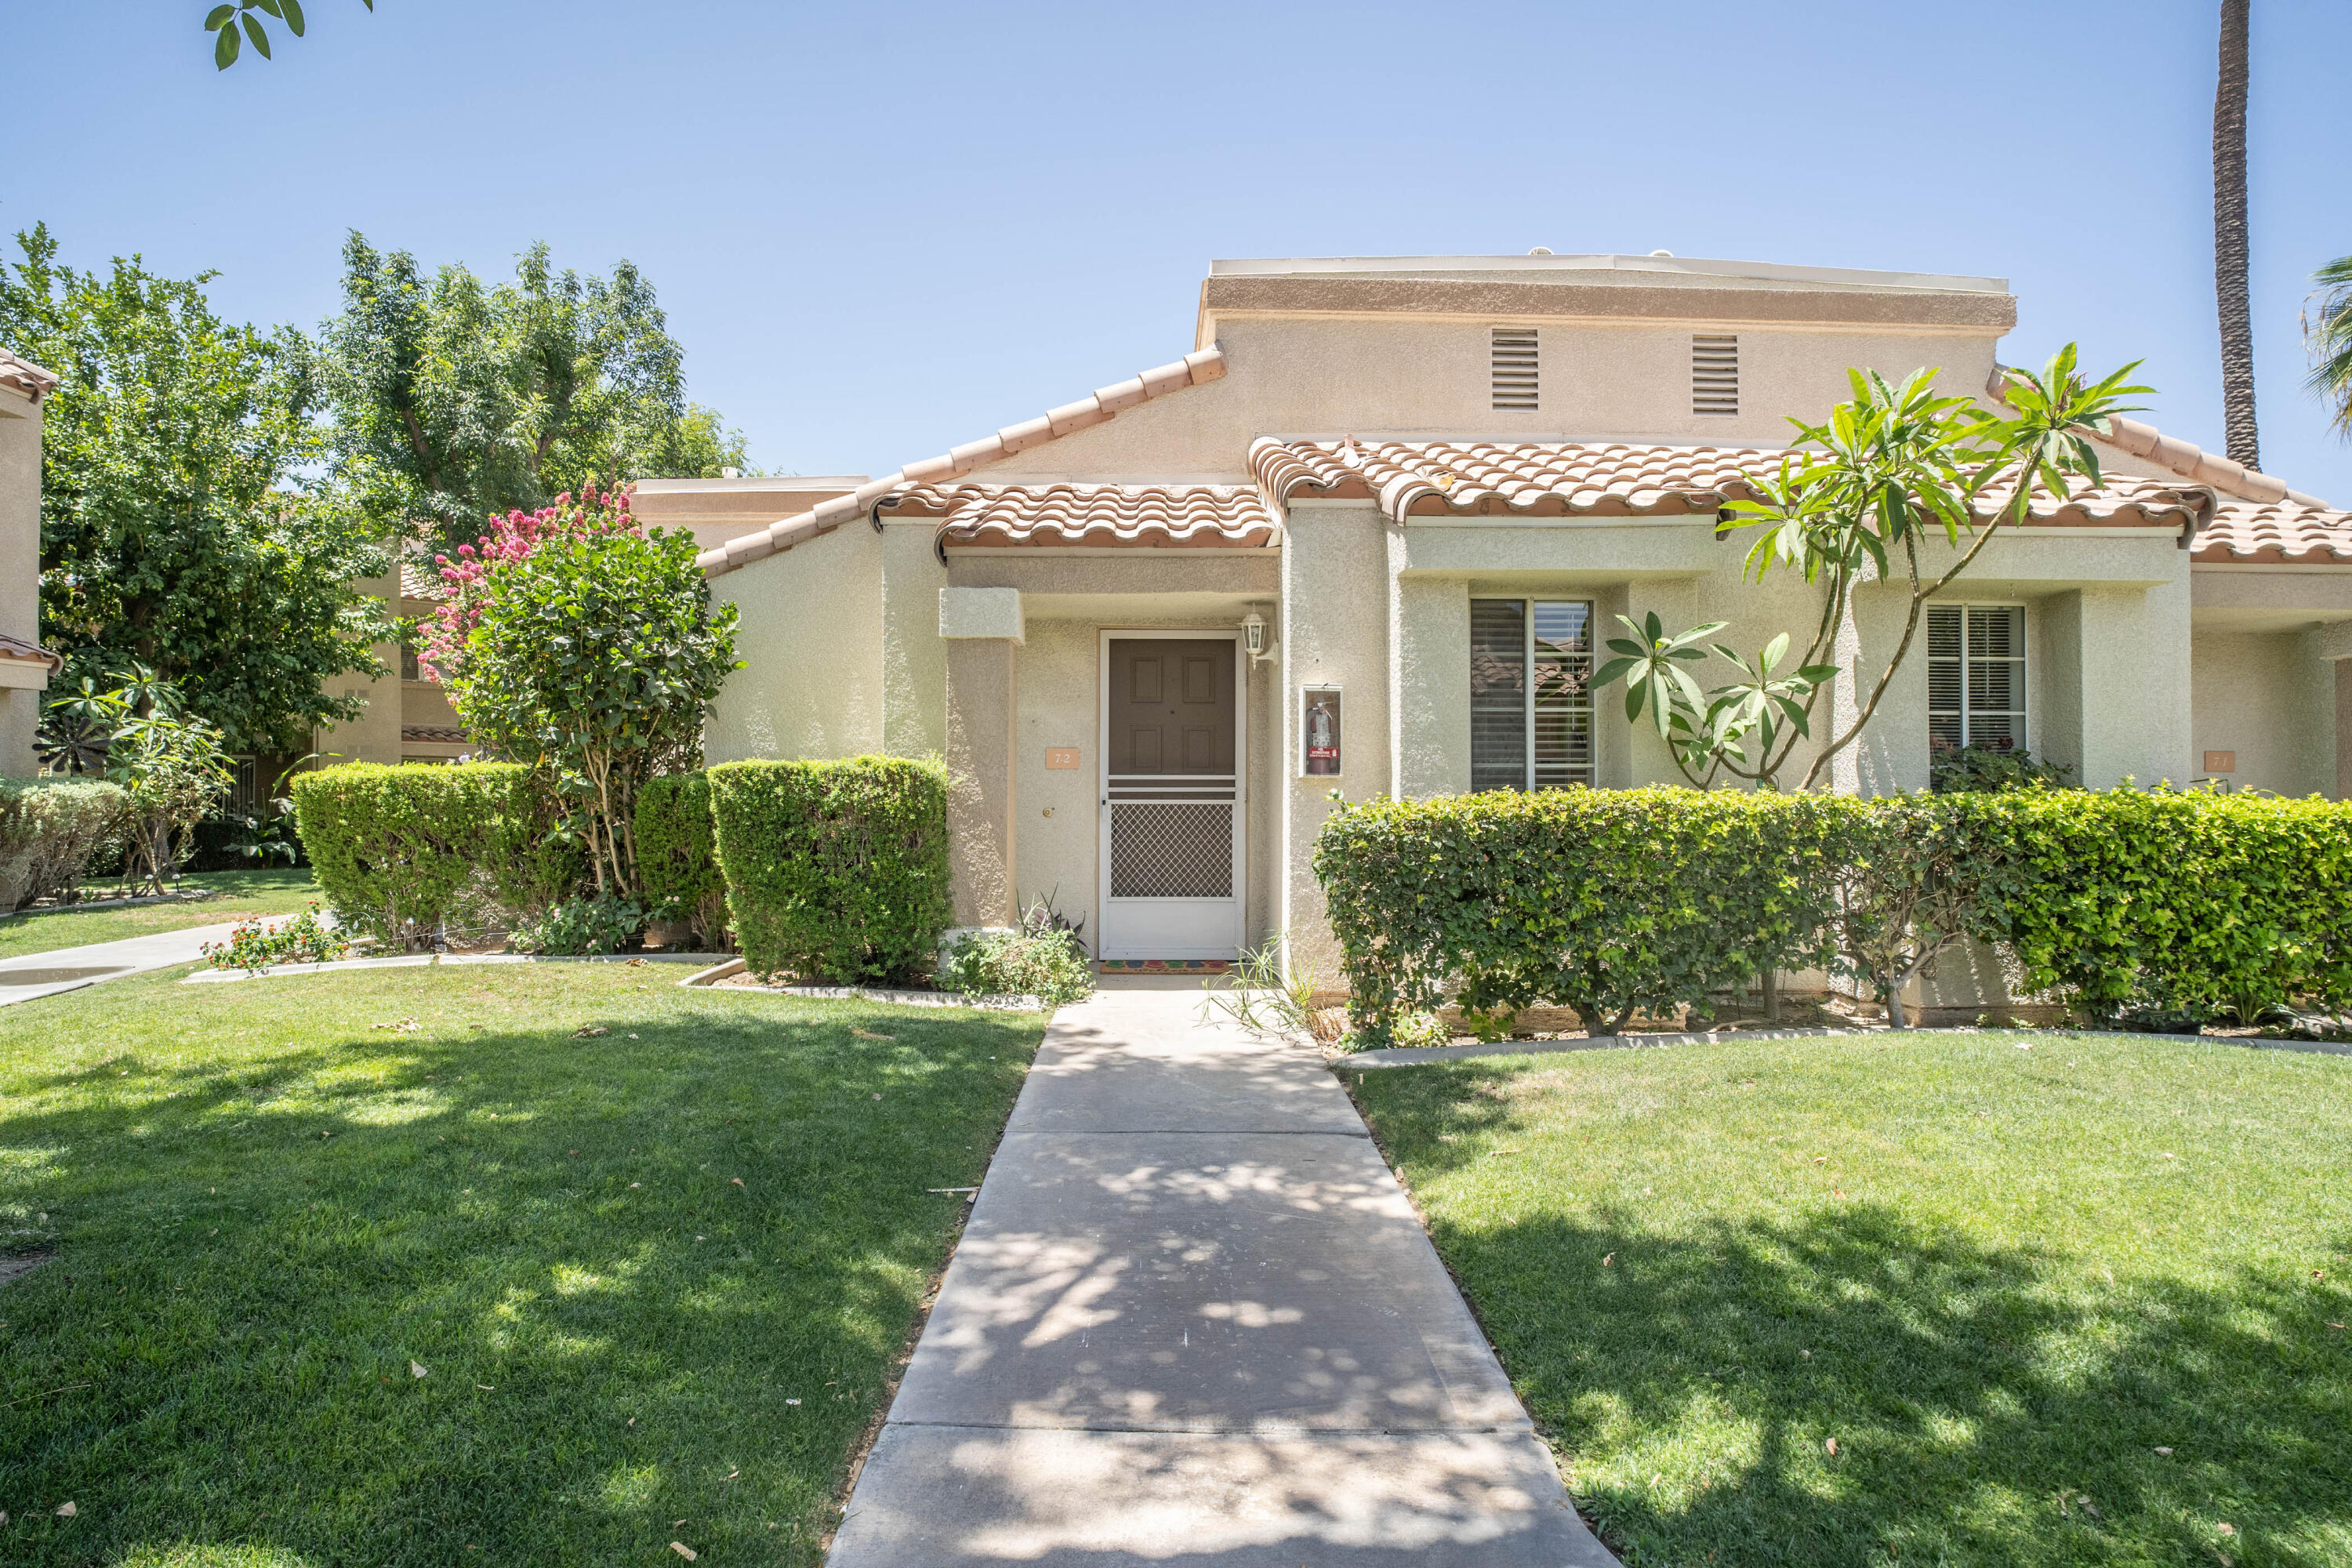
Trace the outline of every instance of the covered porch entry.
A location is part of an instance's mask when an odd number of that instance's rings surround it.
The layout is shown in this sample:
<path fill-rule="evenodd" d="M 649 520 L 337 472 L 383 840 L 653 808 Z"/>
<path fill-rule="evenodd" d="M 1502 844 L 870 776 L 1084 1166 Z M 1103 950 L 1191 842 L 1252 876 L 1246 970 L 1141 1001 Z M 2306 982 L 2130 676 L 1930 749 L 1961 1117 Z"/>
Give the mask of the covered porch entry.
<path fill-rule="evenodd" d="M 1258 514 L 1215 533 L 1216 543 L 1153 548 L 1149 529 L 1122 545 L 1044 544 L 1049 529 L 1017 535 L 984 524 L 965 540 L 950 521 L 939 537 L 950 584 L 940 592 L 940 631 L 945 647 L 947 762 L 956 781 L 950 823 L 958 925 L 1005 926 L 1039 900 L 1047 900 L 1100 961 L 1228 962 L 1269 937 L 1276 898 L 1275 660 L 1252 658 L 1242 640 L 1249 618 L 1278 627 L 1279 556 L 1270 522 Z M 997 494 L 983 512 L 999 516 L 1015 499 Z"/>

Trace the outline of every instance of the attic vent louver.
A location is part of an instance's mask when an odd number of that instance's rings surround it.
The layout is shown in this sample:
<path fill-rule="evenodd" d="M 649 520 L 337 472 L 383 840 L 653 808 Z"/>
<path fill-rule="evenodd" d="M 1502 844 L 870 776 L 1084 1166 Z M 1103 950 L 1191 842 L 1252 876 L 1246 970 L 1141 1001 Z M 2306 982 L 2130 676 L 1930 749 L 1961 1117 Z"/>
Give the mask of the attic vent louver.
<path fill-rule="evenodd" d="M 1737 335 L 1694 335 L 1692 342 L 1692 370 L 1693 414 L 1702 416 L 1737 416 L 1738 412 L 1738 341 Z"/>
<path fill-rule="evenodd" d="M 1537 331 L 1532 329 L 1491 329 L 1490 351 L 1492 408 L 1498 410 L 1536 410 L 1538 405 L 1538 372 Z"/>

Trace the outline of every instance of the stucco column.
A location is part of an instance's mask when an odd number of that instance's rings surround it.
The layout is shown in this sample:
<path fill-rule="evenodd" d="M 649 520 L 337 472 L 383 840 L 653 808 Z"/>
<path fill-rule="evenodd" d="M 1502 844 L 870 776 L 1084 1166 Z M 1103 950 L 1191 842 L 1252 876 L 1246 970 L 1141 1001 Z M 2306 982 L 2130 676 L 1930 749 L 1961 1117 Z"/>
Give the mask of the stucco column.
<path fill-rule="evenodd" d="M 949 829 L 955 921 L 959 926 L 1004 926 L 1015 921 L 1015 820 L 1017 805 L 1013 748 L 1015 727 L 1014 651 L 1024 637 L 1020 596 L 1015 588 L 940 588 L 939 633 L 946 647 L 946 761 L 951 775 Z"/>
<path fill-rule="evenodd" d="M 0 387 L 0 632 L 36 645 L 39 644 L 39 556 L 42 468 L 42 405 Z M 47 677 L 45 665 L 13 658 L 0 676 L 5 709 L 0 709 L 0 774 L 26 777 L 37 772 L 36 734 Z"/>
<path fill-rule="evenodd" d="M 2332 663 L 2334 674 L 2335 767 L 2334 798 L 2352 801 L 2352 622 L 2342 622 L 2321 627 L 2318 639 L 2320 658 Z"/>

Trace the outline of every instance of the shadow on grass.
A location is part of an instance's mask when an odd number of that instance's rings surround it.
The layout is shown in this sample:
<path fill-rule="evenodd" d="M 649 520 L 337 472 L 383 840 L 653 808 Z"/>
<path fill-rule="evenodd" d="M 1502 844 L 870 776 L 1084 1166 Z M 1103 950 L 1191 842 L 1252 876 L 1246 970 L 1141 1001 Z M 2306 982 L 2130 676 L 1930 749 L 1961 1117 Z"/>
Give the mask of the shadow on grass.
<path fill-rule="evenodd" d="M 2219 1563 L 2315 1568 L 2352 1562 L 2352 1331 L 2334 1327 L 2352 1320 L 2352 1237 L 2334 1237 L 2315 1272 L 2259 1271 L 2183 1259 L 2178 1275 L 2126 1275 L 2040 1248 L 1990 1247 L 1874 1203 L 1845 1203 L 1664 1234 L 1630 1212 L 1561 1205 L 1505 1219 L 1456 1224 L 1436 1201 L 1430 1227 L 1534 1417 L 1559 1450 L 1578 1503 L 1630 1564 Z M 1502 1126 L 1507 1113 L 1472 1073 L 1398 1097 L 1383 1134 L 1427 1171 L 1465 1157 L 1433 1133 Z M 2215 1215 L 2216 1246 L 2226 1249 L 2229 1215 Z"/>
<path fill-rule="evenodd" d="M 456 1039 L 371 1034 L 167 1072 L 141 1065 L 163 1053 L 130 1045 L 102 1066 L 28 1083 L 0 1113 L 0 1148 L 19 1168 L 0 1194 L 0 1247 L 55 1248 L 58 1261 L 0 1289 L 0 1558 L 14 1563 L 310 1561 L 360 1563 L 662 1561 L 669 1542 L 812 1563 L 843 1463 L 866 1424 L 961 1210 L 958 1198 L 924 1191 L 977 1182 L 1036 1039 L 1034 1021 L 684 1005 L 625 1023 L 625 1002 L 603 997 L 608 1033 L 495 1027 Z"/>

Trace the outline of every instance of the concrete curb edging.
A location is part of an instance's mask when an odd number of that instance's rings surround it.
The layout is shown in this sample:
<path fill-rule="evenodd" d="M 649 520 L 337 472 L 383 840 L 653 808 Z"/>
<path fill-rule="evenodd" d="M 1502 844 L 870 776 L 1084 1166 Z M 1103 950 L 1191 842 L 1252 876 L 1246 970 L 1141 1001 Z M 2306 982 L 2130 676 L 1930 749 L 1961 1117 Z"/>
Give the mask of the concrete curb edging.
<path fill-rule="evenodd" d="M 1970 1027 L 1898 1030 L 1817 1027 L 1777 1030 L 1628 1035 L 1376 1050 L 1330 1058 L 1333 1071 L 1409 1067 L 1484 1057 L 1651 1047 L 1814 1037 L 2012 1032 L 2052 1039 L 2186 1040 L 2252 1048 L 2352 1057 L 2352 1043 L 2308 1041 L 2268 1037 L 2170 1035 L 2145 1032 L 2041 1029 L 2008 1031 Z"/>
<path fill-rule="evenodd" d="M 217 984 L 295 974 L 415 967 L 538 963 L 705 963 L 719 955 L 687 953 L 655 953 L 579 955 L 552 955 L 506 953 L 467 954 L 430 953 L 271 965 L 257 971 L 200 969 L 184 977 L 182 984 Z"/>
<path fill-rule="evenodd" d="M 827 1000 L 856 1000 L 896 1005 L 1013 1011 L 1048 1011 L 1045 999 L 1030 994 L 975 994 L 862 987 L 748 985 L 728 987 L 732 991 Z M 746 971 L 746 961 L 737 956 L 716 964 L 677 982 L 681 987 L 709 988 L 718 981 Z"/>

